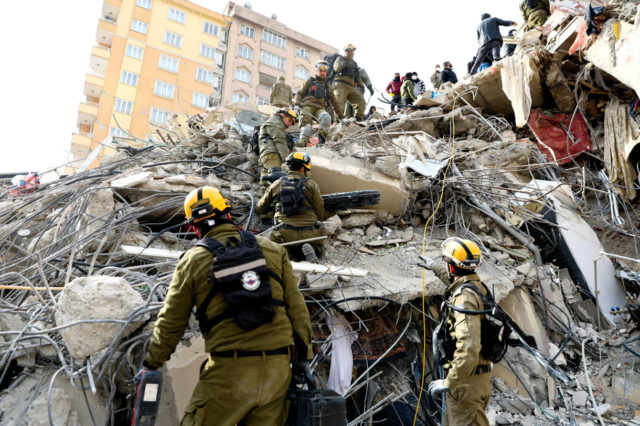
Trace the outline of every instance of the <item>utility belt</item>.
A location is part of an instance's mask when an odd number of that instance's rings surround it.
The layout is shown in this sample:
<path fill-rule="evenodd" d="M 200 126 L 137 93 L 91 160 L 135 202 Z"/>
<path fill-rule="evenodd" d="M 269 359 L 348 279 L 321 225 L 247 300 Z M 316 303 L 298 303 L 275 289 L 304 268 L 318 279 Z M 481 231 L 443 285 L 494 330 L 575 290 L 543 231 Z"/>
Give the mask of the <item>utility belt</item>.
<path fill-rule="evenodd" d="M 356 82 L 352 83 L 354 84 L 348 83 L 347 81 L 341 80 L 336 80 L 338 79 L 334 80 L 337 83 L 341 83 L 346 85 L 351 86 L 357 87 L 358 86 Z"/>
<path fill-rule="evenodd" d="M 253 351 L 232 350 L 226 351 L 214 351 L 209 354 L 213 357 L 225 357 L 229 358 L 246 357 L 264 356 L 281 355 L 289 355 L 289 347 L 285 346 L 280 348 L 271 350 Z"/>
<path fill-rule="evenodd" d="M 309 231 L 319 229 L 318 225 L 307 226 L 301 227 L 297 227 L 285 224 L 284 223 L 281 227 L 281 228 L 286 229 L 298 231 Z"/>
<path fill-rule="evenodd" d="M 480 375 L 482 374 L 491 372 L 492 370 L 491 364 L 486 364 L 482 365 L 478 365 L 471 375 Z M 445 374 L 448 374 L 448 369 L 445 369 Z"/>

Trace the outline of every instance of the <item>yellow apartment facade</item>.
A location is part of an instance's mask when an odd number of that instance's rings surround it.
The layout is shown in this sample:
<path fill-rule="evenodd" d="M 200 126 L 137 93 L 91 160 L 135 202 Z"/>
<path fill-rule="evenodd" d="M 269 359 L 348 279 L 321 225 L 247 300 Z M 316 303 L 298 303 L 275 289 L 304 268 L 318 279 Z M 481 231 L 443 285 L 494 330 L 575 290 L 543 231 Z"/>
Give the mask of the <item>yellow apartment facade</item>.
<path fill-rule="evenodd" d="M 205 111 L 208 106 L 220 104 L 226 55 L 229 18 L 185 0 L 104 0 L 96 34 L 96 45 L 92 48 L 89 72 L 86 76 L 83 90 L 86 100 L 79 105 L 77 123 L 78 129 L 72 136 L 71 151 L 73 160 L 66 172 L 74 172 L 102 143 L 102 149 L 91 165 L 95 166 L 103 156 L 114 152 L 114 144 L 107 144 L 111 136 L 132 138 L 131 144 L 136 146 L 135 137 L 146 141 L 154 132 L 154 124 L 165 124 L 172 112 L 187 116 Z"/>

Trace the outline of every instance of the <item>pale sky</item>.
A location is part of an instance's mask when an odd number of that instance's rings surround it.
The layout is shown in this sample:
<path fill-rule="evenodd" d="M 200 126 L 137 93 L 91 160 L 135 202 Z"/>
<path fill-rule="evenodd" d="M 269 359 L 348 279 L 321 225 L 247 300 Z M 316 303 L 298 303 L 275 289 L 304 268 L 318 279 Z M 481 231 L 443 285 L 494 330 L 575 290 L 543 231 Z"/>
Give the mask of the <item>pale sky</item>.
<path fill-rule="evenodd" d="M 1 137 L 0 174 L 25 171 L 42 171 L 62 165 L 71 160 L 69 152 L 71 135 L 76 129 L 78 105 L 85 99 L 82 93 L 85 75 L 88 71 L 91 46 L 95 45 L 96 28 L 102 5 L 102 0 L 33 0 L 29 2 L 5 2 L 3 9 L 4 20 L 0 28 L 4 64 L 0 69 L 1 96 L 4 101 L 0 108 Z M 477 50 L 476 29 L 483 11 L 506 20 L 522 21 L 519 9 L 519 0 L 494 0 L 481 2 L 477 0 L 349 1 L 328 0 L 323 2 L 256 0 L 251 2 L 254 11 L 270 16 L 275 13 L 279 21 L 294 29 L 341 49 L 348 42 L 357 46 L 355 58 L 359 65 L 367 70 L 375 88 L 383 92 L 394 72 L 416 71 L 427 84 L 435 64 L 450 60 L 459 78 L 466 73 L 466 66 Z M 219 12 L 226 6 L 227 0 L 195 0 L 198 4 Z"/>

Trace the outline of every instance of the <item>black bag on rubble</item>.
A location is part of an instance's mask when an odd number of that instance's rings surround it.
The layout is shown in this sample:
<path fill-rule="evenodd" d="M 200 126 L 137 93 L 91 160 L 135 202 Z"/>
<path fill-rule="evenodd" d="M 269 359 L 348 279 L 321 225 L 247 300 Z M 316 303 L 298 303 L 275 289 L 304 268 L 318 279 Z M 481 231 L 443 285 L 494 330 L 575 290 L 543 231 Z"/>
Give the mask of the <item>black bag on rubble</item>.
<path fill-rule="evenodd" d="M 307 374 L 304 381 L 308 384 L 308 389 L 299 389 L 295 384 L 295 379 L 293 380 L 287 396 L 290 403 L 289 414 L 287 424 L 290 426 L 347 426 L 346 407 L 346 399 L 331 389 L 317 389 L 315 385 L 315 381 L 311 375 Z"/>

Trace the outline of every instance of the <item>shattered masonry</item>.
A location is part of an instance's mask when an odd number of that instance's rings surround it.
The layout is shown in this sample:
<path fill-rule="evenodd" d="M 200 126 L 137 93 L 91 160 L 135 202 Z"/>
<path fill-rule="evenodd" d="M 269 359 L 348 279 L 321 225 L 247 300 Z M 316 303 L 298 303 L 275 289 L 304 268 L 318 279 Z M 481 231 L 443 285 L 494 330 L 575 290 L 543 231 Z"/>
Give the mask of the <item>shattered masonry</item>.
<path fill-rule="evenodd" d="M 523 347 L 512 347 L 493 371 L 493 392 L 488 414 L 493 424 L 638 424 L 640 401 L 638 307 L 640 280 L 637 198 L 640 143 L 637 100 L 640 89 L 640 4 L 632 1 L 610 1 L 597 19 L 600 35 L 585 36 L 584 2 L 561 0 L 542 30 L 519 31 L 516 54 L 455 85 L 442 87 L 439 95 L 418 100 L 416 109 L 389 118 L 377 117 L 364 124 L 351 121 L 335 126 L 326 147 L 309 148 L 315 179 L 324 193 L 369 189 L 379 189 L 382 201 L 375 208 L 341 211 L 321 225 L 328 238 L 322 265 L 293 263 L 313 319 L 316 374 L 349 397 L 352 424 L 412 424 L 423 367 L 429 382 L 431 368 L 421 365 L 423 326 L 431 348 L 430 334 L 445 290 L 437 277 L 416 267 L 418 253 L 437 258 L 441 241 L 456 234 L 482 245 L 485 260 L 478 274 L 513 320 L 533 339 L 546 367 Z M 119 138 L 120 150 L 98 167 L 23 191 L 4 191 L 0 200 L 0 361 L 0 401 L 2 424 L 92 424 L 120 424 L 127 421 L 133 398 L 132 378 L 141 365 L 144 349 L 179 254 L 193 245 L 194 235 L 181 225 L 184 194 L 202 185 L 218 186 L 233 203 L 232 215 L 239 225 L 259 232 L 270 225 L 252 214 L 251 202 L 262 194 L 257 157 L 248 150 L 248 138 L 265 111 L 230 105 L 204 115 L 172 119 L 173 126 L 159 129 L 167 143 L 150 143 L 136 150 Z M 194 321 L 166 367 L 159 424 L 177 425 L 206 354 Z M 417 424 L 433 424 L 422 403 Z M 442 195 L 439 211 L 422 234 Z M 423 287 L 428 323 L 422 320 Z"/>

